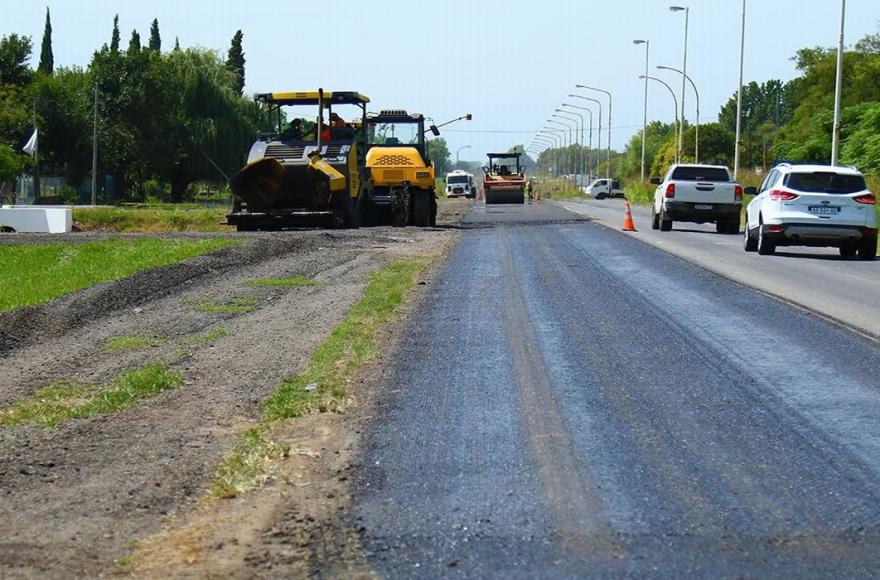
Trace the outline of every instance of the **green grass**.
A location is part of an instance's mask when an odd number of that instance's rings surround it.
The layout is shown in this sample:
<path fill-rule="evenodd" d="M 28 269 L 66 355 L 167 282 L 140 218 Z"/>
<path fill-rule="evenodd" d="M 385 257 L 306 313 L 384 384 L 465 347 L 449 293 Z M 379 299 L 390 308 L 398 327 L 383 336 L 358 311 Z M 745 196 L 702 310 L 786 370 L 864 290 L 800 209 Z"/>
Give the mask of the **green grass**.
<path fill-rule="evenodd" d="M 300 276 L 292 276 L 294 277 L 253 279 L 245 282 L 245 285 L 251 287 L 287 287 L 314 286 L 323 285 L 324 281 L 315 280 Z"/>
<path fill-rule="evenodd" d="M 210 332 L 194 336 L 188 337 L 183 341 L 189 346 L 199 346 L 213 342 L 220 338 L 227 336 L 229 334 L 227 330 L 221 327 Z"/>
<path fill-rule="evenodd" d="M 135 240 L 108 239 L 100 241 L 70 244 L 60 243 L 9 245 L 0 246 L 0 311 L 48 301 L 68 293 L 102 282 L 120 279 L 141 270 L 171 264 L 201 254 L 239 243 L 239 240 L 228 239 L 176 240 L 146 238 Z"/>
<path fill-rule="evenodd" d="M 648 183 L 643 183 L 637 179 L 626 184 L 624 188 L 626 198 L 630 203 L 638 205 L 651 205 L 653 201 L 653 197 L 656 187 Z"/>
<path fill-rule="evenodd" d="M 219 464 L 211 491 L 216 497 L 232 497 L 258 486 L 271 460 L 286 452 L 284 448 L 268 440 L 268 433 L 277 422 L 316 412 L 335 412 L 343 410 L 350 402 L 347 386 L 361 365 L 373 359 L 381 346 L 377 339 L 377 332 L 381 325 L 391 320 L 414 286 L 417 278 L 428 266 L 429 258 L 414 258 L 396 262 L 374 273 L 361 300 L 353 306 L 343 321 L 333 331 L 331 335 L 314 353 L 306 370 L 299 375 L 285 379 L 262 403 L 263 414 L 258 427 L 247 431 L 239 442 Z"/>
<path fill-rule="evenodd" d="M 139 335 L 133 336 L 125 336 L 113 337 L 107 340 L 105 344 L 105 351 L 110 352 L 117 352 L 129 350 L 135 350 L 158 346 L 162 341 L 157 336 Z"/>
<path fill-rule="evenodd" d="M 157 362 L 121 374 L 106 388 L 73 381 L 61 381 L 48 385 L 30 396 L 0 411 L 0 426 L 30 425 L 44 427 L 54 427 L 68 420 L 124 411 L 134 406 L 138 400 L 150 397 L 181 385 L 182 377 L 178 371 L 170 370 L 164 362 Z"/>
<path fill-rule="evenodd" d="M 233 448 L 220 462 L 215 471 L 215 477 L 210 489 L 211 495 L 221 498 L 231 498 L 260 484 L 266 473 L 265 466 L 272 461 L 282 458 L 289 453 L 289 446 L 273 442 L 266 438 L 266 427 L 249 429 L 242 434 Z"/>
<path fill-rule="evenodd" d="M 220 224 L 225 221 L 228 208 L 197 208 L 181 206 L 170 206 L 154 208 L 104 207 L 88 208 L 74 208 L 73 219 L 84 231 L 139 232 L 153 233 L 162 232 L 216 232 L 233 231 L 233 227 Z"/>
<path fill-rule="evenodd" d="M 257 296 L 250 295 L 235 297 L 224 301 L 206 300 L 196 306 L 195 311 L 223 314 L 244 314 L 252 312 L 257 308 Z"/>

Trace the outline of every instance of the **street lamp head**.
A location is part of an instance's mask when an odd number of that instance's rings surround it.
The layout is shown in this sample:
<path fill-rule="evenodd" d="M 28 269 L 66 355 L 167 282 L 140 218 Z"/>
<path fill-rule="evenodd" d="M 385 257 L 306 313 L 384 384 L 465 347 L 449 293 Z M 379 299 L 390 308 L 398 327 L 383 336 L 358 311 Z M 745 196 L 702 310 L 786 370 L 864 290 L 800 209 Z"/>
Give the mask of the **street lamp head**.
<path fill-rule="evenodd" d="M 669 7 L 670 11 L 675 12 L 685 11 L 689 8 L 686 7 L 678 6 L 671 6 Z"/>
<path fill-rule="evenodd" d="M 656 68 L 659 70 L 674 70 L 669 67 L 661 65 L 657 65 Z"/>
<path fill-rule="evenodd" d="M 638 78 L 641 79 L 645 79 L 646 77 L 646 75 L 639 75 Z"/>
<path fill-rule="evenodd" d="M 633 40 L 633 44 L 636 45 L 646 44 L 648 42 L 645 40 Z"/>

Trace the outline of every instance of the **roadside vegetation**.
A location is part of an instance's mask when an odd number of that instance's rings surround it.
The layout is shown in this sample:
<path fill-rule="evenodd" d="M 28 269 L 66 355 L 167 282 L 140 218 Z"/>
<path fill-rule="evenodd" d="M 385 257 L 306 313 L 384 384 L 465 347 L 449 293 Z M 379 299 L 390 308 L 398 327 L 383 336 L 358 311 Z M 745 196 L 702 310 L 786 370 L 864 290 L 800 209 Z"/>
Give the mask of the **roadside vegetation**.
<path fill-rule="evenodd" d="M 77 208 L 73 209 L 73 219 L 79 229 L 83 231 L 121 232 L 155 233 L 170 232 L 222 232 L 235 231 L 232 226 L 223 225 L 228 211 L 227 207 L 207 208 L 182 204 L 180 206 L 166 205 L 158 207 L 111 207 Z"/>
<path fill-rule="evenodd" d="M 59 243 L 39 244 L 4 245 L 0 257 L 0 311 L 44 302 L 92 285 L 129 276 L 139 271 L 177 262 L 238 243 L 236 239 L 203 239 L 193 240 L 144 238 L 135 240 L 110 239 L 101 241 L 70 244 Z"/>
<path fill-rule="evenodd" d="M 159 337 L 147 335 L 136 335 L 134 336 L 122 336 L 109 338 L 105 345 L 105 351 L 110 352 L 118 352 L 130 350 L 139 350 L 158 346 L 163 342 Z"/>
<path fill-rule="evenodd" d="M 163 362 L 156 362 L 122 374 L 105 387 L 72 381 L 59 381 L 42 388 L 32 395 L 0 411 L 0 427 L 27 425 L 42 427 L 54 427 L 73 419 L 80 419 L 97 415 L 122 412 L 132 407 L 140 400 L 154 396 L 164 391 L 178 387 L 182 382 L 182 373 L 171 369 Z"/>
<path fill-rule="evenodd" d="M 269 462 L 285 455 L 289 451 L 285 445 L 273 441 L 271 428 L 279 422 L 315 412 L 340 412 L 351 402 L 348 385 L 362 365 L 374 359 L 380 347 L 376 336 L 381 325 L 391 320 L 414 286 L 418 277 L 428 266 L 429 258 L 413 258 L 396 262 L 381 269 L 373 274 L 362 298 L 352 308 L 344 320 L 333 331 L 330 337 L 315 351 L 306 370 L 299 375 L 285 379 L 262 403 L 262 416 L 257 426 L 245 432 L 231 451 L 218 465 L 210 492 L 213 496 L 223 498 L 233 497 L 259 485 L 265 476 Z"/>

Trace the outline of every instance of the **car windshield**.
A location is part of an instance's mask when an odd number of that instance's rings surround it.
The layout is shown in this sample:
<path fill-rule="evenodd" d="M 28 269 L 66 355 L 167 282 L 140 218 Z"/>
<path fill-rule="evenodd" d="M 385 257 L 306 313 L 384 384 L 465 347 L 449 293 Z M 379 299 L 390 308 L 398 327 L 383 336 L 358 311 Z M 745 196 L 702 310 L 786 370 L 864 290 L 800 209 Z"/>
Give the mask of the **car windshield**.
<path fill-rule="evenodd" d="M 369 139 L 370 144 L 384 145 L 418 145 L 420 136 L 419 133 L 419 125 L 416 123 L 377 123 L 371 125 Z"/>
<path fill-rule="evenodd" d="M 866 190 L 865 180 L 861 175 L 841 174 L 833 172 L 822 172 L 800 173 L 795 172 L 788 175 L 784 183 L 788 188 L 798 191 L 810 193 L 848 194 Z"/>
<path fill-rule="evenodd" d="M 468 175 L 459 175 L 455 176 L 447 176 L 447 183 L 452 184 L 468 183 Z"/>
<path fill-rule="evenodd" d="M 730 179 L 727 169 L 720 167 L 677 167 L 672 174 L 671 179 L 679 181 L 696 181 L 719 182 L 728 182 Z"/>

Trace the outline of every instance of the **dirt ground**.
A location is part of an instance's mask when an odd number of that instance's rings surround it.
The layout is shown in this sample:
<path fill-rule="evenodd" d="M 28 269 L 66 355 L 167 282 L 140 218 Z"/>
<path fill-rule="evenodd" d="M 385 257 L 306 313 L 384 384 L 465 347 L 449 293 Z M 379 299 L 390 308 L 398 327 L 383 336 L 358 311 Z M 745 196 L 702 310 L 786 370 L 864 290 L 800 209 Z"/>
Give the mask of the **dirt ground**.
<path fill-rule="evenodd" d="M 271 436 L 292 446 L 290 456 L 278 463 L 263 489 L 232 500 L 204 499 L 215 466 L 243 430 L 256 423 L 259 403 L 285 377 L 302 370 L 313 352 L 361 295 L 370 272 L 404 256 L 442 254 L 456 238 L 455 227 L 470 201 L 442 202 L 438 228 L 365 228 L 353 231 L 308 231 L 248 234 L 246 244 L 74 293 L 50 303 L 0 314 L 0 408 L 60 378 L 104 383 L 121 372 L 155 360 L 164 360 L 183 373 L 184 383 L 125 412 L 72 421 L 53 429 L 19 427 L 0 430 L 0 577 L 127 575 L 224 577 L 309 575 L 319 569 L 327 576 L 370 575 L 357 542 L 357 530 L 346 523 L 347 483 L 363 425 L 368 421 L 376 383 L 410 309 L 419 302 L 418 290 L 399 321 L 383 329 L 384 351 L 351 388 L 356 403 L 344 414 L 317 415 L 290 421 Z M 251 278 L 307 276 L 328 282 L 317 287 L 255 288 L 244 285 Z M 158 346 L 113 352 L 105 348 L 109 338 L 138 335 L 158 336 Z M 255 303 L 254 312 L 239 314 L 198 311 L 195 307 L 206 303 L 221 304 L 244 296 Z M 2 243 L 45 241 L 46 237 L 9 236 Z"/>

